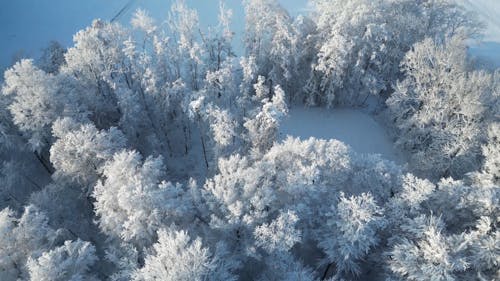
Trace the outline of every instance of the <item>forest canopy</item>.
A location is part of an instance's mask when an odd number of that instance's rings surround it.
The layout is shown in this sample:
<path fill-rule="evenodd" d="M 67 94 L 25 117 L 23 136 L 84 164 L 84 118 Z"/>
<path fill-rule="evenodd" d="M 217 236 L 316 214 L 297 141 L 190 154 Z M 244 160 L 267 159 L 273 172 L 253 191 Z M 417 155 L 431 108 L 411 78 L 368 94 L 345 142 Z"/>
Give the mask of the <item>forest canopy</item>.
<path fill-rule="evenodd" d="M 310 0 L 311 12 L 293 17 L 275 0 L 245 0 L 244 56 L 236 56 L 233 45 L 234 32 L 230 28 L 232 12 L 220 1 L 217 26 L 200 29 L 197 11 L 177 0 L 162 23 L 152 19 L 145 10 L 136 11 L 128 26 L 98 19 L 73 36 L 73 45 L 67 48 L 53 41 L 38 59 L 22 59 L 5 71 L 0 97 L 0 280 L 369 280 L 498 280 L 500 276 L 500 70 L 483 70 L 468 55 L 468 43 L 481 38 L 483 24 L 472 14 L 451 0 Z M 278 137 L 280 125 L 292 107 L 354 108 L 375 116 L 394 139 L 394 145 L 407 156 L 407 165 L 400 165 L 375 154 L 362 154 L 336 139 Z"/>

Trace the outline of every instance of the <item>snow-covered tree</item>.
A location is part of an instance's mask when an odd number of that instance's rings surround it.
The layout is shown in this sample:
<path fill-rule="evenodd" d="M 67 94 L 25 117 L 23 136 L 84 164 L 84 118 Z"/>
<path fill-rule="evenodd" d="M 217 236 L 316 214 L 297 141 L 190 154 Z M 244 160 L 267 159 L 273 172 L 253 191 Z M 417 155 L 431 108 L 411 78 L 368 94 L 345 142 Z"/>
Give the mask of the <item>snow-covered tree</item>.
<path fill-rule="evenodd" d="M 95 248 L 89 242 L 85 242 L 80 240 L 74 241 L 65 241 L 64 245 L 43 253 L 38 258 L 29 258 L 27 264 L 28 272 L 29 270 L 30 280 L 49 281 L 54 281 L 77 280 L 87 281 L 98 280 L 90 272 L 90 267 L 97 261 L 97 257 L 95 255 Z"/>
<path fill-rule="evenodd" d="M 287 274 L 283 272 L 287 268 L 297 273 L 305 274 L 310 271 L 299 261 L 308 257 L 301 252 L 289 251 L 293 246 L 317 249 L 317 243 L 339 239 L 340 235 L 336 235 L 331 233 L 342 233 L 341 227 L 349 227 L 353 216 L 360 215 L 360 231 L 364 236 L 352 246 L 339 242 L 338 247 L 345 247 L 346 251 L 354 247 L 357 257 L 351 256 L 354 262 L 365 255 L 365 251 L 375 246 L 380 231 L 386 220 L 375 202 L 375 198 L 383 203 L 387 201 L 391 193 L 391 188 L 398 189 L 400 171 L 389 165 L 380 164 L 373 160 L 385 162 L 379 158 L 369 160 L 353 153 L 343 144 L 334 140 L 330 141 L 311 139 L 305 141 L 289 138 L 283 143 L 274 145 L 271 149 L 262 155 L 254 158 L 234 155 L 226 159 L 219 159 L 219 172 L 205 183 L 205 199 L 211 213 L 210 226 L 216 231 L 213 235 L 226 241 L 228 245 L 234 249 L 234 259 L 242 260 L 249 267 L 249 257 L 253 257 L 266 264 L 272 264 L 272 260 L 281 262 L 267 268 L 263 278 L 280 279 Z M 339 222 L 335 229 L 324 225 L 333 216 L 337 217 L 337 212 L 331 210 L 332 202 L 337 202 L 340 190 L 353 195 L 362 207 L 358 207 L 350 213 L 347 206 L 342 220 L 331 220 Z M 377 192 L 374 196 L 363 194 L 373 190 Z M 352 235 L 345 234 L 345 240 L 356 237 Z M 332 256 L 338 251 L 331 249 Z M 371 165 L 377 168 L 366 168 Z"/>
<path fill-rule="evenodd" d="M 12 96 L 12 102 L 8 107 L 12 116 L 13 123 L 17 126 L 27 139 L 31 150 L 40 153 L 52 143 L 50 128 L 53 122 L 63 113 L 64 105 L 58 92 L 56 80 L 53 75 L 46 73 L 35 66 L 32 60 L 22 60 L 5 72 L 5 83 L 2 89 L 2 94 Z"/>
<path fill-rule="evenodd" d="M 396 190 L 393 195 L 388 204 L 388 212 L 392 212 L 388 216 L 388 218 L 396 223 L 403 218 L 410 217 L 414 217 L 422 212 L 424 208 L 422 205 L 431 195 L 435 191 L 436 187 L 433 183 L 428 180 L 421 179 L 411 174 L 407 174 L 401 177 L 401 182 L 399 190 Z"/>
<path fill-rule="evenodd" d="M 262 109 L 252 119 L 248 119 L 244 124 L 244 126 L 248 131 L 248 141 L 251 145 L 251 150 L 258 154 L 263 153 L 269 149 L 277 139 L 278 130 L 280 121 L 288 112 L 288 108 L 285 99 L 285 94 L 279 85 L 276 85 L 274 89 L 272 99 L 267 99 L 267 93 L 263 92 L 264 87 L 260 82 L 256 86 L 256 97 L 262 100 Z"/>
<path fill-rule="evenodd" d="M 221 2 L 219 27 L 211 28 L 205 33 L 198 28 L 198 17 L 195 10 L 189 9 L 184 1 L 176 1 L 170 12 L 167 29 L 162 30 L 142 11 L 136 12 L 132 25 L 144 33 L 142 45 L 137 43 L 132 38 L 126 41 L 126 52 L 132 73 L 126 76 L 126 83 L 122 83 L 118 96 L 121 109 L 124 130 L 144 154 L 159 153 L 164 155 L 167 150 L 171 156 L 179 157 L 181 150 L 185 156 L 190 153 L 193 145 L 191 135 L 207 134 L 208 130 L 195 125 L 209 114 L 192 114 L 193 108 L 189 105 L 200 96 L 208 102 L 227 107 L 234 107 L 236 91 L 233 62 L 229 58 L 233 55 L 230 44 L 232 34 L 229 28 L 230 11 L 227 11 Z M 184 137 L 183 143 L 176 139 L 180 134 Z M 142 149 L 145 143 L 150 143 L 149 149 Z M 200 108 L 193 111 L 204 110 Z"/>
<path fill-rule="evenodd" d="M 363 105 L 372 96 L 383 98 L 390 94 L 392 84 L 396 82 L 399 77 L 399 65 L 404 56 L 410 49 L 412 45 L 427 37 L 434 38 L 441 41 L 461 32 L 471 36 L 477 33 L 477 24 L 471 19 L 469 14 L 450 0 L 415 1 L 407 0 L 396 1 L 344 0 L 333 1 L 327 0 L 317 0 L 313 2 L 314 11 L 311 17 L 315 20 L 317 27 L 317 56 L 311 78 L 307 86 L 309 93 L 308 103 L 312 104 L 341 105 Z"/>
<path fill-rule="evenodd" d="M 125 150 L 116 154 L 105 165 L 103 169 L 103 179 L 99 181 L 95 187 L 93 194 L 96 201 L 94 205 L 96 214 L 99 218 L 98 223 L 103 232 L 114 238 L 122 239 L 123 241 L 130 242 L 139 247 L 151 245 L 155 240 L 157 231 L 164 225 L 169 225 L 173 223 L 186 223 L 192 220 L 191 209 L 186 193 L 181 184 L 174 184 L 165 181 L 165 168 L 161 157 L 149 157 L 143 161 L 141 156 L 138 152 Z"/>
<path fill-rule="evenodd" d="M 408 280 L 453 280 L 457 279 L 456 272 L 465 271 L 467 268 L 467 261 L 465 257 L 462 253 L 463 247 L 459 242 L 443 233 L 443 223 L 439 218 L 433 217 L 420 216 L 409 222 L 403 226 L 403 230 L 408 232 L 409 239 L 403 236 L 399 238 L 400 242 L 395 245 L 389 253 L 389 265 L 391 270 L 399 276 Z"/>
<path fill-rule="evenodd" d="M 499 209 L 497 203 L 500 197 L 500 189 L 490 181 L 475 181 L 476 175 L 472 174 L 464 180 L 443 179 L 436 185 L 426 180 L 422 180 L 410 175 L 406 175 L 403 180 L 403 188 L 398 191 L 386 207 L 390 224 L 387 229 L 391 236 L 388 240 L 387 263 L 391 272 L 401 278 L 412 280 L 428 280 L 432 278 L 439 280 L 468 280 L 477 278 L 487 280 L 494 280 L 499 272 L 494 268 L 499 261 L 493 256 L 498 257 L 499 248 L 498 232 L 494 225 L 498 218 Z"/>
<path fill-rule="evenodd" d="M 17 280 L 20 278 L 28 279 L 26 264 L 29 258 L 37 258 L 45 251 L 51 248 L 56 238 L 56 232 L 49 226 L 47 217 L 34 206 L 26 206 L 21 218 L 16 218 L 14 212 L 8 208 L 0 211 L 0 250 L 1 254 L 0 263 L 0 279 L 5 280 Z"/>
<path fill-rule="evenodd" d="M 36 158 L 30 153 L 20 150 L 17 151 L 13 149 L 12 152 L 17 156 L 5 161 L 0 166 L 0 181 L 2 184 L 0 190 L 0 207 L 3 208 L 8 206 L 15 210 L 20 210 L 26 202 L 32 192 L 36 192 L 42 189 L 43 181 L 48 175 L 43 169 L 38 161 L 34 161 Z M 35 174 L 31 173 L 35 171 Z"/>
<path fill-rule="evenodd" d="M 189 87 L 194 90 L 198 90 L 200 87 L 203 70 L 203 61 L 202 59 L 204 51 L 198 39 L 199 29 L 198 16 L 197 11 L 189 8 L 186 4 L 184 0 L 178 0 L 173 3 L 169 14 L 168 25 L 172 35 L 172 39 L 176 44 L 175 54 L 178 56 L 175 63 L 177 67 L 176 72 L 177 78 L 181 78 L 188 83 Z"/>
<path fill-rule="evenodd" d="M 263 260 L 267 267 L 260 273 L 259 280 L 314 280 L 314 276 L 312 270 L 304 265 L 294 257 L 291 251 L 292 247 L 298 243 L 302 243 L 301 231 L 295 227 L 299 219 L 294 211 L 282 211 L 276 219 L 269 223 L 265 223 L 255 228 L 254 233 L 256 246 L 262 248 L 267 254 Z"/>
<path fill-rule="evenodd" d="M 477 222 L 474 228 L 474 230 L 464 235 L 464 239 L 467 244 L 467 261 L 471 264 L 472 272 L 464 276 L 467 278 L 473 278 L 476 276 L 481 278 L 493 280 L 499 276 L 500 254 L 500 231 L 494 226 L 494 222 L 488 217 L 481 217 Z"/>
<path fill-rule="evenodd" d="M 56 171 L 53 176 L 55 179 L 67 177 L 78 182 L 87 188 L 91 188 L 102 173 L 102 169 L 106 161 L 110 160 L 116 152 L 120 151 L 125 147 L 126 141 L 125 136 L 117 128 L 113 127 L 108 130 L 103 130 L 99 131 L 92 123 L 80 124 L 69 118 L 64 118 L 56 121 L 53 126 L 52 131 L 55 138 L 57 139 L 50 149 L 50 159 Z"/>
<path fill-rule="evenodd" d="M 153 245 L 152 253 L 145 258 L 144 267 L 136 271 L 132 280 L 142 281 L 163 280 L 193 280 L 197 281 L 206 280 L 236 280 L 236 276 L 231 273 L 237 264 L 233 262 L 221 263 L 217 259 L 224 258 L 213 254 L 211 254 L 209 249 L 203 247 L 200 237 L 192 240 L 186 231 L 177 231 L 173 229 L 160 229 L 158 232 L 158 242 Z"/>
<path fill-rule="evenodd" d="M 291 51 L 289 51 L 288 61 L 282 62 L 283 68 L 286 64 L 287 69 L 284 83 L 282 81 L 282 86 L 287 95 L 289 104 L 294 103 L 303 104 L 307 102 L 307 83 L 314 64 L 313 63 L 317 55 L 316 45 L 316 37 L 313 35 L 316 34 L 316 26 L 314 22 L 311 18 L 305 16 L 299 15 L 294 20 L 291 27 L 293 31 L 291 39 Z"/>
<path fill-rule="evenodd" d="M 81 186 L 75 183 L 63 181 L 59 181 L 56 183 L 52 183 L 45 186 L 41 189 L 31 193 L 27 203 L 35 206 L 47 215 L 51 226 L 57 229 L 64 229 L 63 233 L 67 239 L 75 239 L 76 237 L 88 241 L 92 240 L 99 231 L 98 227 L 95 224 L 91 200 L 87 197 L 82 195 Z"/>
<path fill-rule="evenodd" d="M 232 41 L 234 34 L 230 27 L 231 21 L 233 14 L 232 10 L 226 8 L 224 0 L 220 0 L 219 3 L 218 26 L 214 27 L 209 27 L 207 34 L 202 36 L 203 49 L 205 50 L 206 64 L 210 71 L 217 71 L 221 69 L 224 62 L 231 57 L 235 56 L 232 45 Z"/>
<path fill-rule="evenodd" d="M 57 73 L 61 67 L 65 62 L 64 53 L 65 55 L 66 50 L 59 42 L 55 41 L 51 41 L 47 47 L 43 51 L 41 56 L 37 62 L 38 67 L 48 73 Z"/>
<path fill-rule="evenodd" d="M 358 196 L 354 196 L 347 198 L 341 192 L 338 204 L 334 206 L 328 215 L 328 219 L 322 230 L 321 236 L 319 239 L 319 246 L 324 250 L 327 255 L 328 263 L 335 263 L 338 277 L 345 273 L 357 275 L 361 274 L 361 267 L 359 263 L 369 252 L 371 248 L 376 247 L 380 240 L 378 232 L 384 228 L 385 222 L 382 209 L 378 207 L 374 199 L 370 194 L 364 193 Z"/>
<path fill-rule="evenodd" d="M 499 183 L 500 179 L 500 150 L 498 149 L 500 146 L 500 123 L 497 122 L 490 125 L 488 129 L 488 141 L 486 145 L 482 146 L 482 153 L 485 158 L 484 163 L 483 170 L 492 177 L 493 181 Z"/>
<path fill-rule="evenodd" d="M 120 115 L 117 107 L 117 102 L 116 93 L 113 92 L 114 84 L 113 79 L 124 71 L 122 69 L 125 58 L 123 51 L 123 43 L 127 37 L 127 33 L 125 29 L 114 23 L 108 23 L 102 20 L 94 20 L 91 26 L 85 29 L 80 31 L 74 35 L 74 46 L 68 49 L 65 55 L 66 64 L 63 65 L 60 70 L 61 75 L 66 76 L 67 81 L 64 85 L 64 90 L 78 97 L 78 101 L 83 104 L 90 113 L 90 118 L 95 124 L 97 128 L 106 128 L 110 126 L 116 125 Z"/>
<path fill-rule="evenodd" d="M 494 82 L 492 74 L 477 71 L 471 72 L 467 71 L 466 52 L 466 46 L 462 36 L 457 36 L 452 38 L 443 45 L 436 43 L 432 39 L 427 39 L 415 45 L 402 62 L 402 66 L 407 78 L 397 84 L 395 93 L 386 101 L 388 105 L 399 134 L 396 143 L 406 151 L 410 151 L 414 169 L 434 177 L 445 176 L 461 177 L 466 173 L 480 168 L 480 145 L 483 139 L 483 126 L 484 107 L 481 101 L 482 96 L 488 95 Z"/>
<path fill-rule="evenodd" d="M 195 120 L 198 126 L 204 161 L 207 169 L 212 172 L 215 171 L 216 167 L 217 159 L 228 155 L 234 150 L 234 146 L 238 135 L 238 126 L 236 118 L 231 113 L 229 110 L 225 110 L 215 104 L 217 101 L 209 102 L 210 98 L 203 95 L 200 95 L 197 99 L 191 102 L 189 106 L 190 108 L 189 112 L 192 119 Z"/>
<path fill-rule="evenodd" d="M 221 66 L 217 70 L 207 71 L 204 83 L 205 97 L 216 104 L 235 111 L 239 111 L 241 109 L 235 108 L 239 94 L 237 82 L 239 76 L 234 74 L 239 70 L 235 65 L 235 61 L 233 59 L 229 59 L 221 63 Z"/>
<path fill-rule="evenodd" d="M 4 151 L 12 148 L 16 146 L 17 141 L 16 131 L 17 133 L 17 128 L 12 119 L 12 116 L 8 107 L 12 101 L 12 97 L 3 95 L 0 95 L 0 151 Z"/>
<path fill-rule="evenodd" d="M 139 268 L 140 254 L 136 247 L 128 243 L 122 243 L 116 244 L 108 245 L 105 251 L 105 259 L 114 264 L 115 270 L 112 275 L 110 275 L 109 279 L 115 281 L 130 280 L 135 271 Z"/>
<path fill-rule="evenodd" d="M 255 58 L 259 75 L 268 75 L 272 70 L 279 65 L 273 66 L 273 58 L 278 59 L 273 52 L 279 47 L 275 44 L 289 44 L 289 38 L 286 38 L 288 34 L 287 29 L 290 27 L 291 19 L 285 9 L 275 0 L 250 0 L 244 1 L 245 15 L 245 41 L 246 55 Z M 276 84 L 283 81 L 275 81 Z M 283 69 L 284 72 L 289 69 Z M 278 35 L 281 31 L 283 33 Z M 279 38 L 280 35 L 284 37 Z"/>
<path fill-rule="evenodd" d="M 293 211 L 289 211 L 280 214 L 275 220 L 268 224 L 264 224 L 256 227 L 254 234 L 256 238 L 256 245 L 263 248 L 266 251 L 270 253 L 281 251 L 288 252 L 296 243 L 301 241 L 301 234 L 299 230 L 295 229 L 295 225 L 298 220 L 297 215 Z"/>
<path fill-rule="evenodd" d="M 300 91 L 304 85 L 300 85 L 300 82 L 305 82 L 305 78 L 309 73 L 311 60 L 313 57 L 309 51 L 313 51 L 313 43 L 306 33 L 314 31 L 313 23 L 301 15 L 295 21 L 282 6 L 275 0 L 249 0 L 244 1 L 245 13 L 245 46 L 246 56 L 255 59 L 257 74 L 266 77 L 266 82 L 271 88 L 279 84 L 285 91 L 290 102 Z"/>
<path fill-rule="evenodd" d="M 290 254 L 285 252 L 277 255 L 272 255 L 266 258 L 264 262 L 265 262 L 267 266 L 266 269 L 259 273 L 257 280 L 266 281 L 278 280 L 283 281 L 299 280 L 306 281 L 310 281 L 317 280 L 316 276 L 311 268 L 304 265 L 301 261 L 297 260 L 294 256 Z"/>

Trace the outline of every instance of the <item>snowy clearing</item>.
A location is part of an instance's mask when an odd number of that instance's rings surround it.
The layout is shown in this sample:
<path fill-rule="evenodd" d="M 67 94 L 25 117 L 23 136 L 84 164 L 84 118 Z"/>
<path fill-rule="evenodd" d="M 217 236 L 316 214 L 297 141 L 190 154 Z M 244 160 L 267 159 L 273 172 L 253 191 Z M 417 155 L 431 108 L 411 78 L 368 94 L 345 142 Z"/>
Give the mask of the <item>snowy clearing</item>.
<path fill-rule="evenodd" d="M 336 109 L 295 107 L 290 109 L 288 116 L 281 122 L 279 136 L 280 140 L 285 139 L 287 135 L 298 137 L 303 140 L 312 137 L 324 139 L 336 139 L 348 144 L 355 151 L 361 153 L 369 153 L 380 154 L 385 158 L 400 164 L 404 163 L 404 159 L 398 151 L 394 147 L 393 143 L 386 133 L 383 127 L 378 124 L 371 116 L 359 110 L 351 109 Z"/>

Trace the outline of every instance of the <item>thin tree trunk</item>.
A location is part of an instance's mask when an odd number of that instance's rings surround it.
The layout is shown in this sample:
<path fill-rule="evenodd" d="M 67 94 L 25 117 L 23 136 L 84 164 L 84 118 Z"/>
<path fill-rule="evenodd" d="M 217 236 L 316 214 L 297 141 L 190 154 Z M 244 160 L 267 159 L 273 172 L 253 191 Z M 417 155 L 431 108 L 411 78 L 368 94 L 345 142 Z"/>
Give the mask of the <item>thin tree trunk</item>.
<path fill-rule="evenodd" d="M 206 166 L 207 170 L 208 170 L 209 166 L 207 158 L 205 142 L 204 138 L 202 133 L 200 131 L 200 136 L 202 144 L 203 153 Z"/>
<path fill-rule="evenodd" d="M 161 138 L 161 133 L 159 129 L 156 125 L 152 116 L 152 112 L 151 112 L 142 87 L 139 87 L 139 91 L 146 114 L 148 118 L 153 129 L 154 133 L 156 136 L 160 141 L 160 149 L 165 152 L 165 148 L 163 142 L 164 141 L 167 143 L 168 149 L 170 153 L 171 158 L 172 156 L 172 150 L 169 139 L 165 136 L 166 140 Z"/>
<path fill-rule="evenodd" d="M 49 174 L 50 175 L 52 175 L 54 173 L 54 169 L 47 163 L 46 162 L 44 158 L 36 152 L 34 152 L 34 154 L 39 161 L 45 169 Z"/>
<path fill-rule="evenodd" d="M 42 190 L 42 188 L 35 182 L 31 179 L 25 175 L 23 175 L 24 178 L 39 190 Z"/>
<path fill-rule="evenodd" d="M 183 127 L 184 138 L 185 146 L 184 145 L 185 149 L 185 155 L 189 154 L 188 153 L 188 134 L 187 136 L 188 132 L 187 133 L 188 129 L 186 124 L 184 124 Z"/>
<path fill-rule="evenodd" d="M 325 280 L 331 267 L 333 264 L 334 263 L 329 263 L 322 276 L 321 280 Z"/>
<path fill-rule="evenodd" d="M 201 128 L 200 122 L 199 121 L 200 117 L 198 113 L 198 125 L 202 146 L 203 151 L 204 159 L 206 165 L 207 171 L 209 167 L 206 151 L 206 148 L 205 141 L 203 136 L 203 132 Z"/>

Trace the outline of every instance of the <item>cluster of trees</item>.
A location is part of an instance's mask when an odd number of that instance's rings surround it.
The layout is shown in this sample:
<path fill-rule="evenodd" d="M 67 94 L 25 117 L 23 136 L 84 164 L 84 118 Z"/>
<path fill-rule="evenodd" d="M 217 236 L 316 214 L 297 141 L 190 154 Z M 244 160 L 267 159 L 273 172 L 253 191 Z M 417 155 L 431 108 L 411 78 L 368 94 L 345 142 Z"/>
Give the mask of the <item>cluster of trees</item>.
<path fill-rule="evenodd" d="M 238 59 L 232 49 L 231 12 L 220 2 L 219 25 L 203 30 L 198 26 L 198 15 L 181 0 L 174 3 L 164 24 L 159 25 L 143 11 L 136 11 L 129 28 L 100 20 L 74 35 L 74 46 L 67 49 L 53 42 L 38 61 L 22 60 L 5 72 L 0 99 L 0 239 L 0 280 L 328 280 L 494 280 L 500 278 L 500 131 L 499 112 L 500 74 L 475 70 L 466 53 L 466 40 L 478 34 L 481 26 L 466 11 L 447 0 L 383 0 L 313 0 L 311 15 L 292 17 L 274 0 L 246 0 L 245 55 Z M 409 155 L 409 167 L 401 167 L 376 155 L 358 154 L 339 141 L 314 139 L 277 141 L 279 125 L 291 104 L 330 106 L 361 106 L 372 102 L 387 116 L 387 127 L 397 133 L 396 144 Z"/>
<path fill-rule="evenodd" d="M 498 126 L 500 107 L 500 70 L 493 73 L 471 69 L 466 59 L 465 39 L 460 35 L 448 38 L 443 44 L 438 44 L 430 39 L 415 44 L 412 50 L 407 53 L 401 65 L 406 77 L 395 85 L 395 92 L 387 99 L 388 110 L 398 132 L 397 144 L 411 154 L 411 161 L 419 173 L 431 177 L 450 176 L 457 178 L 480 167 L 484 157 L 494 157 L 487 153 L 481 154 L 481 145 L 488 142 L 488 126 Z M 491 131 L 497 131 L 492 127 Z"/>

